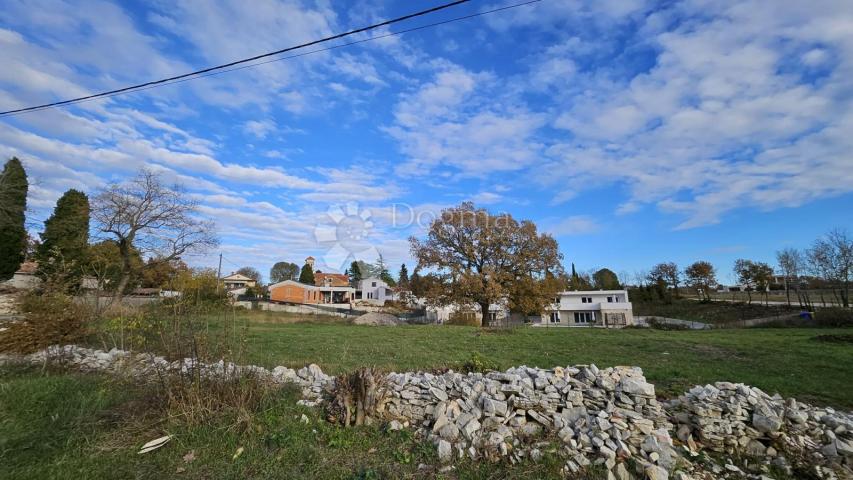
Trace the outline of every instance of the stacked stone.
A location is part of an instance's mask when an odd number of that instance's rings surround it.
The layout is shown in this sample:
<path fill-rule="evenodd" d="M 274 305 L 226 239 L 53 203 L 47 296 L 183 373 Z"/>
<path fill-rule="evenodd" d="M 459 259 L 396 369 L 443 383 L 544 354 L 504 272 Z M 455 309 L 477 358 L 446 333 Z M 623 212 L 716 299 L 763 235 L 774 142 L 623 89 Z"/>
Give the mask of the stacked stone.
<path fill-rule="evenodd" d="M 426 373 L 390 373 L 391 399 L 385 408 L 392 420 L 392 428 L 411 426 L 418 428 L 436 443 L 441 461 L 449 462 L 454 456 L 484 457 L 492 460 L 507 456 L 512 461 L 541 455 L 536 440 L 542 433 L 550 433 L 559 438 L 568 457 L 566 472 L 576 473 L 593 463 L 603 464 L 622 478 L 629 478 L 624 462 L 630 457 L 641 468 L 671 469 L 677 457 L 667 430 L 670 426 L 662 406 L 655 398 L 654 386 L 646 382 L 641 369 L 634 367 L 618 367 L 599 369 L 593 364 L 547 370 L 522 366 L 501 372 L 459 374 L 453 371 L 438 375 Z"/>
<path fill-rule="evenodd" d="M 713 385 L 697 386 L 667 405 L 679 439 L 692 451 L 703 448 L 722 453 L 743 455 L 761 460 L 753 464 L 760 469 L 768 463 L 784 469 L 790 469 L 787 454 L 814 465 L 828 467 L 821 471 L 836 472 L 853 476 L 853 415 L 836 411 L 830 408 L 819 408 L 791 399 L 786 400 L 777 395 L 771 396 L 757 388 L 728 382 L 718 382 Z"/>
<path fill-rule="evenodd" d="M 0 364 L 7 362 L 19 362 L 33 364 L 41 364 L 47 362 L 59 362 L 84 371 L 97 371 L 122 374 L 138 378 L 152 378 L 160 373 L 187 374 L 198 372 L 202 377 L 218 379 L 248 375 L 278 383 L 293 383 L 301 387 L 304 404 L 313 405 L 320 403 L 325 392 L 334 385 L 334 379 L 323 373 L 319 366 L 312 364 L 297 371 L 286 367 L 278 366 L 271 371 L 259 366 L 251 365 L 239 365 L 221 360 L 215 363 L 206 364 L 190 358 L 186 358 L 170 362 L 166 358 L 148 353 L 135 353 L 114 349 L 107 351 L 69 345 L 64 346 L 55 346 L 24 356 L 12 356 L 0 355 Z"/>
<path fill-rule="evenodd" d="M 598 368 L 593 364 L 547 370 L 522 366 L 502 372 L 478 373 L 392 373 L 388 375 L 389 398 L 384 410 L 392 429 L 412 427 L 435 443 L 442 463 L 457 457 L 520 460 L 541 458 L 546 436 L 559 439 L 567 474 L 577 474 L 594 463 L 609 469 L 608 479 L 627 480 L 634 478 L 668 479 L 671 471 L 676 480 L 719 478 L 767 478 L 769 464 L 791 471 L 789 460 L 808 467 L 817 478 L 853 478 L 853 415 L 769 395 L 757 388 L 725 382 L 696 387 L 665 405 L 656 400 L 654 386 L 646 382 L 641 369 L 634 367 Z M 279 366 L 271 370 L 252 365 L 244 366 L 222 361 L 208 364 L 186 359 L 171 361 L 155 355 L 117 350 L 103 351 L 73 346 L 55 347 L 26 356 L 0 356 L 0 364 L 8 362 L 42 363 L 55 360 L 83 370 L 109 372 L 143 378 L 163 373 L 197 373 L 213 379 L 250 374 L 277 383 L 292 383 L 302 388 L 302 404 L 313 406 L 322 403 L 325 395 L 334 391 L 335 381 L 314 364 L 297 370 Z M 742 465 L 753 473 L 743 471 L 730 459 L 724 464 L 690 463 L 698 450 L 702 449 L 754 459 Z M 670 434 L 673 430 L 684 447 L 675 450 Z"/>

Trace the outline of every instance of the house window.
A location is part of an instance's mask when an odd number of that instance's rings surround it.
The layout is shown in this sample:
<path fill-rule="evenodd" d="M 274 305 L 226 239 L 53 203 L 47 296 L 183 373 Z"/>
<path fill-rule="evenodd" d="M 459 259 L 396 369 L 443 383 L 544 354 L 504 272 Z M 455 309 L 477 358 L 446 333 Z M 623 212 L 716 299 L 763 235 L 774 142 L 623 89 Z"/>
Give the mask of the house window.
<path fill-rule="evenodd" d="M 372 282 L 372 287 L 376 287 L 377 286 L 377 282 Z"/>
<path fill-rule="evenodd" d="M 559 304 L 560 304 L 560 297 L 556 297 L 554 301 L 554 303 Z"/>
<path fill-rule="evenodd" d="M 550 315 L 550 323 L 560 323 L 560 319 L 559 312 L 551 312 Z"/>
<path fill-rule="evenodd" d="M 489 313 L 489 318 L 490 322 L 493 322 L 497 320 L 497 312 L 491 311 Z"/>
<path fill-rule="evenodd" d="M 595 318 L 594 316 L 594 312 L 575 312 L 574 314 L 575 324 L 588 324 L 594 322 Z"/>
<path fill-rule="evenodd" d="M 608 296 L 607 298 L 607 302 L 609 303 L 613 303 L 613 298 L 612 296 Z"/>

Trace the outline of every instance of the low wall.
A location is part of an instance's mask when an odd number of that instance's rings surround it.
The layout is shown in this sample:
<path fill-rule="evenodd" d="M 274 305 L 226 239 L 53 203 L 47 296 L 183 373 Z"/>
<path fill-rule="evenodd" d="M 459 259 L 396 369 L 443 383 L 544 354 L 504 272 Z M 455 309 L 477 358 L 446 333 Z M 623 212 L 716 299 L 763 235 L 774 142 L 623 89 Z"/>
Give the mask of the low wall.
<path fill-rule="evenodd" d="M 680 326 L 684 328 L 698 330 L 715 328 L 710 324 L 700 322 L 678 319 L 655 316 L 635 316 L 636 325 L 641 326 L 648 326 L 652 322 L 676 326 Z"/>
<path fill-rule="evenodd" d="M 307 315 L 326 315 L 349 319 L 353 319 L 370 312 L 381 311 L 381 308 L 371 309 L 350 309 L 348 304 L 328 305 L 301 304 L 297 305 L 285 304 L 263 301 L 237 301 L 234 305 L 250 309 L 256 308 L 260 310 L 286 312 Z M 408 314 L 394 315 L 401 323 L 408 324 L 428 324 L 435 323 L 424 315 L 415 313 L 416 314 Z"/>
<path fill-rule="evenodd" d="M 520 461 L 542 459 L 545 448 L 565 460 L 564 474 L 578 477 L 593 466 L 607 470 L 607 479 L 673 479 L 682 480 L 752 478 L 743 469 L 766 473 L 771 466 L 793 478 L 806 471 L 825 479 L 853 478 L 853 414 L 769 395 L 758 388 L 727 382 L 695 387 L 672 401 L 658 401 L 654 385 L 647 382 L 640 368 L 619 366 L 601 369 L 592 364 L 547 369 L 519 366 L 502 372 L 472 373 L 446 372 L 439 374 L 424 372 L 389 373 L 372 394 L 381 399 L 370 419 L 387 424 L 390 429 L 410 428 L 437 448 L 439 461 L 449 463 L 464 456 L 478 459 Z M 251 374 L 278 383 L 292 383 L 301 387 L 304 405 L 318 406 L 334 397 L 337 381 L 312 364 L 297 370 L 281 367 L 242 366 L 224 362 L 207 364 L 188 359 L 170 362 L 161 357 L 112 349 L 108 352 L 72 346 L 54 347 L 22 357 L 0 356 L 0 364 L 16 362 L 39 364 L 54 360 L 80 369 L 154 378 L 163 372 L 194 373 L 211 376 Z M 724 454 L 698 457 L 701 449 Z"/>
<path fill-rule="evenodd" d="M 350 310 L 347 305 L 341 305 L 339 309 L 331 306 L 319 306 L 311 304 L 292 305 L 261 301 L 254 302 L 252 301 L 239 301 L 234 304 L 249 309 L 256 308 L 260 310 L 286 312 L 307 315 L 325 315 L 346 318 L 354 318 L 366 313 L 362 310 Z"/>
<path fill-rule="evenodd" d="M 121 304 L 131 306 L 142 306 L 161 302 L 163 298 L 156 296 L 143 296 L 125 295 L 120 300 Z M 98 307 L 99 308 L 107 306 L 113 301 L 111 296 L 80 295 L 74 298 L 75 301 Z"/>

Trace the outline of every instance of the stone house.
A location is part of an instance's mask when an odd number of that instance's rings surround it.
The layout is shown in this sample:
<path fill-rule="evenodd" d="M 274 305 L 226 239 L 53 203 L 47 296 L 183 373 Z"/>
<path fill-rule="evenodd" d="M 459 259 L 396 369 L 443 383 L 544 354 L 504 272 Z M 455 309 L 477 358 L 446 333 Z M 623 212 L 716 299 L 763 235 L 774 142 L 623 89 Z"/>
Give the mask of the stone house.
<path fill-rule="evenodd" d="M 4 285 L 24 290 L 29 290 L 34 288 L 41 284 L 41 280 L 36 274 L 38 267 L 38 263 L 33 261 L 27 261 L 22 263 L 18 270 L 14 274 L 12 278 L 0 283 Z M 80 289 L 86 291 L 95 290 L 99 289 L 98 279 L 89 275 L 85 275 L 80 278 Z"/>
<path fill-rule="evenodd" d="M 35 274 L 38 267 L 38 263 L 29 261 L 27 262 L 23 262 L 18 269 L 13 275 L 13 277 L 3 282 L 4 285 L 20 289 L 28 290 L 40 285 L 40 280 Z"/>

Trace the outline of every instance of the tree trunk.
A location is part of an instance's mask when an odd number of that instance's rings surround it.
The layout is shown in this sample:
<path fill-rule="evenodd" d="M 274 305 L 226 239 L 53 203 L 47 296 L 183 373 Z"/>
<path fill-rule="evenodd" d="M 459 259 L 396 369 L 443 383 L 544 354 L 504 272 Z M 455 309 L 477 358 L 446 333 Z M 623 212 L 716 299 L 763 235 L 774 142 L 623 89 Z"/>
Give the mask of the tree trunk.
<path fill-rule="evenodd" d="M 121 300 L 124 294 L 124 292 L 130 280 L 132 267 L 131 264 L 131 250 L 129 241 L 124 239 L 119 242 L 119 249 L 122 259 L 122 268 L 120 280 L 113 294 L 112 301 L 113 303 Z"/>
<path fill-rule="evenodd" d="M 490 302 L 486 301 L 487 302 L 479 302 L 481 313 L 482 320 L 481 322 L 481 326 L 486 327 L 490 326 L 489 310 Z"/>
<path fill-rule="evenodd" d="M 790 295 L 790 291 L 787 278 L 786 276 L 785 283 L 785 288 L 787 304 L 790 308 L 791 304 Z"/>
<path fill-rule="evenodd" d="M 751 305 L 751 290 L 748 286 L 746 289 L 746 291 L 748 295 L 748 304 Z"/>

